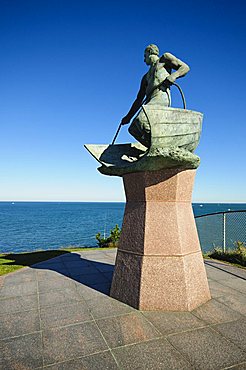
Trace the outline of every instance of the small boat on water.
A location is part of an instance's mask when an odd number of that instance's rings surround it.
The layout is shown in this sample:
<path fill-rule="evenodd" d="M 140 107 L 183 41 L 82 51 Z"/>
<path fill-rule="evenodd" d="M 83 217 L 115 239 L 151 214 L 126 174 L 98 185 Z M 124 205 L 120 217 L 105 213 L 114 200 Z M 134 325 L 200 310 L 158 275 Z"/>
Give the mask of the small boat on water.
<path fill-rule="evenodd" d="M 98 169 L 101 173 L 108 175 L 122 176 L 128 173 L 144 171 L 158 170 L 166 168 L 174 168 L 193 169 L 199 166 L 200 160 L 198 156 L 193 153 L 199 142 L 202 126 L 202 121 L 203 117 L 202 113 L 186 109 L 163 107 L 164 106 L 149 105 L 143 106 L 137 117 L 145 125 L 149 125 L 150 129 L 150 146 L 146 147 L 140 143 L 135 143 L 106 145 L 88 144 L 84 146 L 101 165 Z"/>

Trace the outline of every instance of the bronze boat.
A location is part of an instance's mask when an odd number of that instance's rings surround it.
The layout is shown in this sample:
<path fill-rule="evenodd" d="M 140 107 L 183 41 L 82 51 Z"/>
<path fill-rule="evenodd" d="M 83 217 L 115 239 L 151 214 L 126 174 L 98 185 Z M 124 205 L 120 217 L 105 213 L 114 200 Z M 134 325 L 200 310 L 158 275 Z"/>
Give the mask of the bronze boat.
<path fill-rule="evenodd" d="M 127 173 L 156 170 L 178 167 L 186 169 L 191 168 L 198 168 L 200 161 L 199 157 L 193 153 L 199 143 L 202 125 L 203 114 L 195 111 L 177 108 L 159 107 L 153 105 L 153 109 L 150 104 L 144 106 L 138 116 L 143 122 L 149 123 L 151 132 L 151 144 L 149 149 L 139 143 L 104 145 L 88 144 L 84 146 L 101 165 L 98 169 L 102 174 L 121 176 Z"/>

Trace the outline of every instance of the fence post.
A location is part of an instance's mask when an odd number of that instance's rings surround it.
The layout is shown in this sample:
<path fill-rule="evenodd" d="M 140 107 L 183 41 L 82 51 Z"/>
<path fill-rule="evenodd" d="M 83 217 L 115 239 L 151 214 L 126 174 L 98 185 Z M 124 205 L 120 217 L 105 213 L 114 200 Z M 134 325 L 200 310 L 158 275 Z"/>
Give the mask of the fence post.
<path fill-rule="evenodd" d="M 223 213 L 223 252 L 227 251 L 226 250 L 226 213 Z"/>

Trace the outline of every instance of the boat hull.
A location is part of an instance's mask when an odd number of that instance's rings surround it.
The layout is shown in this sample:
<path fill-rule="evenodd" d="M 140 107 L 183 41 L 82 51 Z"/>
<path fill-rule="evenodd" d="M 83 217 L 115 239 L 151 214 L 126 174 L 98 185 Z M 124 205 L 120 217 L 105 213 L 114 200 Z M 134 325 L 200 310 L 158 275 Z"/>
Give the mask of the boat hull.
<path fill-rule="evenodd" d="M 199 112 L 174 108 L 159 107 L 146 105 L 135 119 L 141 120 L 142 126 L 146 128 L 149 124 L 151 136 L 151 143 L 149 148 L 139 143 L 120 144 L 110 145 L 99 145 L 93 144 L 85 145 L 85 147 L 102 166 L 97 169 L 102 173 L 108 175 L 122 176 L 127 173 L 146 171 L 153 171 L 168 168 L 173 168 L 194 169 L 198 167 L 201 159 L 193 153 L 199 142 L 201 132 L 203 115 Z"/>
<path fill-rule="evenodd" d="M 202 128 L 202 123 L 203 117 L 202 113 L 189 110 L 170 108 L 148 104 L 144 106 L 135 120 L 145 129 L 149 127 L 151 139 L 150 146 L 161 147 L 179 147 L 193 152 L 196 148 L 199 142 Z"/>

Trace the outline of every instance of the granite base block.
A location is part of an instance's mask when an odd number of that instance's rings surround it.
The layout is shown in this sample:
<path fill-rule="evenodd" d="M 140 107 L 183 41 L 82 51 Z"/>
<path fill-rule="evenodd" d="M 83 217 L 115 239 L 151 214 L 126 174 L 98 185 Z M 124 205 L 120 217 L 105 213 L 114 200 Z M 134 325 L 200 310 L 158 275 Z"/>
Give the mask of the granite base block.
<path fill-rule="evenodd" d="M 110 296 L 121 301 L 140 310 L 184 311 L 190 311 L 209 300 L 210 296 L 203 260 L 200 252 L 180 257 L 171 257 L 141 256 L 120 251 L 117 254 L 116 267 L 110 292 Z"/>
<path fill-rule="evenodd" d="M 190 311 L 209 300 L 210 294 L 202 255 L 191 203 L 193 184 L 196 170 L 185 170 L 173 169 L 166 170 L 128 174 L 124 176 L 124 184 L 127 202 L 126 204 L 120 241 L 116 259 L 116 263 L 110 295 L 114 298 L 138 309 L 143 310 Z"/>

